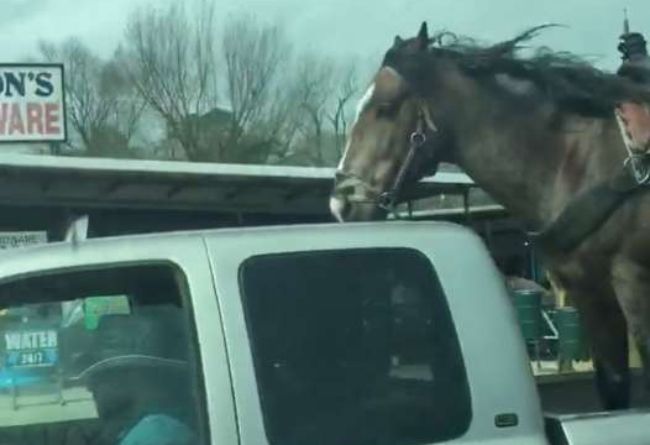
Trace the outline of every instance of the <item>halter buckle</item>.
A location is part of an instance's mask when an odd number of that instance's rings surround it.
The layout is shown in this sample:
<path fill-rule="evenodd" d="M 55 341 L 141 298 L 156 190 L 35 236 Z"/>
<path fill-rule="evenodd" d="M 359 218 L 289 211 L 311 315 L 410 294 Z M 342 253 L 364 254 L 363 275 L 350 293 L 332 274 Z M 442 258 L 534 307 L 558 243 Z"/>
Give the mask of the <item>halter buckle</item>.
<path fill-rule="evenodd" d="M 423 146 L 426 141 L 426 137 L 425 133 L 420 130 L 413 132 L 410 136 L 410 143 L 415 147 Z"/>
<path fill-rule="evenodd" d="M 395 195 L 392 191 L 388 191 L 380 194 L 377 198 L 377 205 L 382 209 L 390 212 L 394 210 L 395 204 Z"/>

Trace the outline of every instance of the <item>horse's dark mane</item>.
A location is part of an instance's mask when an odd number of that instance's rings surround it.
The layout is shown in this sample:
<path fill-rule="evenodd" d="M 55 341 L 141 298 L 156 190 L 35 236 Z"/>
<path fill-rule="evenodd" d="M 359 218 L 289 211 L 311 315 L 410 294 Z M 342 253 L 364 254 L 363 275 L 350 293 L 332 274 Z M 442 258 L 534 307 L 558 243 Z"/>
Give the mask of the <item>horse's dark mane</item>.
<path fill-rule="evenodd" d="M 542 25 L 527 30 L 511 39 L 489 46 L 481 45 L 471 38 L 456 35 L 447 31 L 439 32 L 431 38 L 428 50 L 422 60 L 433 61 L 442 58 L 453 60 L 464 72 L 475 78 L 491 76 L 501 73 L 520 79 L 531 81 L 542 92 L 553 99 L 564 110 L 593 115 L 609 115 L 616 104 L 626 100 L 633 100 L 650 102 L 650 87 L 644 88 L 624 77 L 597 69 L 590 63 L 576 55 L 566 52 L 558 52 L 542 47 L 525 56 L 521 54 L 525 44 L 533 39 L 543 30 L 556 25 Z M 388 51 L 384 63 L 401 59 L 399 53 L 413 43 L 410 39 Z"/>

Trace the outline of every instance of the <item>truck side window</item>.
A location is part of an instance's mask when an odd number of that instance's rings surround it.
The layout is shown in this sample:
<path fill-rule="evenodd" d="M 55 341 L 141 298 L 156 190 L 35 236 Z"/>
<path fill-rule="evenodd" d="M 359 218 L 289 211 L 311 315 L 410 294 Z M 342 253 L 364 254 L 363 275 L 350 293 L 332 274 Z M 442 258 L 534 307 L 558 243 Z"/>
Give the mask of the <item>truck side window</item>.
<path fill-rule="evenodd" d="M 204 444 L 199 426 L 200 392 L 197 388 L 195 350 L 188 313 L 178 269 L 166 264 L 113 266 L 100 269 L 58 272 L 18 279 L 0 284 L 0 443 L 40 445 L 131 444 Z"/>
<path fill-rule="evenodd" d="M 267 436 L 271 445 L 334 445 L 344 443 L 359 445 L 410 445 L 448 441 L 467 432 L 471 418 L 471 403 L 467 379 L 458 340 L 443 292 L 430 262 L 419 252 L 406 249 L 364 249 L 283 254 L 253 257 L 241 266 L 240 281 Z"/>

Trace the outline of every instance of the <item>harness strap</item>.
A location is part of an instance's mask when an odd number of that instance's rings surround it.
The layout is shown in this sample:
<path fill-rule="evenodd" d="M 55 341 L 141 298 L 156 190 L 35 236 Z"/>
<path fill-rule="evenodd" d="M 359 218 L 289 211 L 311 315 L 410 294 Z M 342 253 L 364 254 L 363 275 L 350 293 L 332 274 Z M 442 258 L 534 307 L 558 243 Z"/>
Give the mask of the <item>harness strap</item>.
<path fill-rule="evenodd" d="M 626 145 L 628 152 L 643 153 L 650 150 L 650 106 L 645 103 L 623 102 L 616 107 L 615 112 L 621 133 L 623 139 Z"/>
<path fill-rule="evenodd" d="M 637 181 L 633 172 L 629 172 L 627 164 L 613 177 L 600 183 L 574 198 L 564 209 L 556 220 L 540 232 L 528 233 L 534 243 L 545 249 L 566 253 L 577 247 L 581 242 L 598 229 L 617 208 L 628 198 L 635 193 L 644 189 L 644 184 Z M 647 166 L 649 157 L 645 156 L 644 162 Z"/>
<path fill-rule="evenodd" d="M 650 179 L 650 170 L 647 163 L 643 161 L 650 148 L 650 111 L 647 104 L 635 104 L 630 102 L 619 104 L 615 110 L 615 116 L 624 145 L 627 152 L 627 157 L 625 162 L 629 163 L 635 178 L 640 183 L 647 183 Z"/>
<path fill-rule="evenodd" d="M 622 203 L 633 194 L 649 185 L 650 181 L 650 111 L 647 104 L 635 104 L 630 102 L 619 104 L 614 113 L 627 154 L 623 167 L 615 176 L 596 185 L 575 198 L 565 207 L 557 219 L 540 232 L 530 234 L 533 241 L 544 248 L 565 253 L 577 247 L 584 239 L 597 230 Z"/>

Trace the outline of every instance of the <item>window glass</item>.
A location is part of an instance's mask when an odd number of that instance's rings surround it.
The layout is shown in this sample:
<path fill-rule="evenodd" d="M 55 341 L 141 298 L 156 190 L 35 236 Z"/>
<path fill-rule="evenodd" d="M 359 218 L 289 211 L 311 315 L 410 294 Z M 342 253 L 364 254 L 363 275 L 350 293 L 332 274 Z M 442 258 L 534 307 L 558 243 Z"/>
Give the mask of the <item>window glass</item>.
<path fill-rule="evenodd" d="M 460 348 L 444 295 L 429 261 L 416 251 L 397 249 L 374 249 L 315 252 L 255 257 L 244 263 L 241 275 L 243 297 L 267 434 L 271 445 L 323 444 L 385 445 L 414 445 L 448 440 L 461 435 L 467 430 L 471 417 L 470 395 Z"/>
<path fill-rule="evenodd" d="M 198 426 L 197 394 L 194 376 L 193 346 L 190 341 L 190 327 L 180 295 L 177 270 L 167 265 L 147 265 L 61 273 L 30 277 L 0 285 L 0 443 L 13 445 L 150 444 L 202 444 Z"/>

